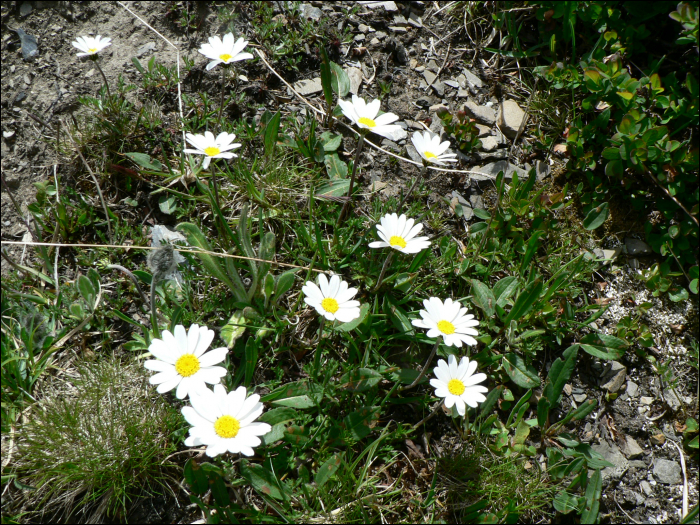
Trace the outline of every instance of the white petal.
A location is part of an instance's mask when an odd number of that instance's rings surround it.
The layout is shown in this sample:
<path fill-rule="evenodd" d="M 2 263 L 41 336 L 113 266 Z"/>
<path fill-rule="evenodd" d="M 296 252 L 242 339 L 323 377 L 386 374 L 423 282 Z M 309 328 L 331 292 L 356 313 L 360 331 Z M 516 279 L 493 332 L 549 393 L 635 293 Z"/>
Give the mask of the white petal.
<path fill-rule="evenodd" d="M 224 347 L 220 348 L 214 349 L 206 353 L 200 357 L 200 367 L 210 367 L 224 361 L 228 353 L 228 349 Z"/>
<path fill-rule="evenodd" d="M 165 372 L 174 371 L 174 366 L 170 363 L 165 362 L 161 360 L 148 360 L 144 362 L 144 366 L 146 369 L 158 372 Z"/>

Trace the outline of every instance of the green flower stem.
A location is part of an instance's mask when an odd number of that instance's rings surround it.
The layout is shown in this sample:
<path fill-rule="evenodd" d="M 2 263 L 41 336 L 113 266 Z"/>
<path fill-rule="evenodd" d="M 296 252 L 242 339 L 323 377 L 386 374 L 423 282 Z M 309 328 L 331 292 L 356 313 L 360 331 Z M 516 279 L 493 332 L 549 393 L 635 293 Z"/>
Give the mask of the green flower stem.
<path fill-rule="evenodd" d="M 108 82 L 104 73 L 101 67 L 100 67 L 97 55 L 94 55 L 95 57 L 94 61 L 103 79 L 107 92 L 108 95 L 111 99 L 111 94 Z"/>
<path fill-rule="evenodd" d="M 225 90 L 226 80 L 225 82 L 226 76 L 227 68 L 224 64 L 222 67 L 222 77 L 221 98 L 220 107 L 218 119 L 219 125 L 221 129 L 222 123 L 222 117 L 225 99 Z"/>
<path fill-rule="evenodd" d="M 318 338 L 318 344 L 317 342 L 314 358 L 313 371 L 315 380 L 318 376 L 320 367 L 321 353 L 321 349 L 322 337 L 326 319 L 323 316 L 321 319 Z"/>
<path fill-rule="evenodd" d="M 442 338 L 438 337 L 432 350 L 430 355 L 427 360 L 421 372 L 414 382 L 408 386 L 401 389 L 401 391 L 407 390 L 412 388 L 418 384 L 422 380 L 425 375 L 432 360 L 436 353 L 440 343 L 441 339 Z"/>
<path fill-rule="evenodd" d="M 393 248 L 387 256 L 380 273 L 379 277 L 375 286 L 372 291 L 373 294 L 378 290 L 383 281 L 384 276 L 387 269 L 394 254 Z"/>
<path fill-rule="evenodd" d="M 403 206 L 407 199 L 411 195 L 419 181 L 424 178 L 427 173 L 427 161 L 423 161 L 423 167 L 420 173 L 413 182 L 407 193 L 404 195 L 397 208 L 397 214 L 400 214 Z"/>
<path fill-rule="evenodd" d="M 341 211 L 336 227 L 336 229 L 342 226 L 343 222 L 352 204 L 352 197 L 357 168 L 360 161 L 360 157 L 363 147 L 367 130 L 360 130 L 360 134 L 358 140 L 350 181 L 350 183 L 346 201 Z"/>

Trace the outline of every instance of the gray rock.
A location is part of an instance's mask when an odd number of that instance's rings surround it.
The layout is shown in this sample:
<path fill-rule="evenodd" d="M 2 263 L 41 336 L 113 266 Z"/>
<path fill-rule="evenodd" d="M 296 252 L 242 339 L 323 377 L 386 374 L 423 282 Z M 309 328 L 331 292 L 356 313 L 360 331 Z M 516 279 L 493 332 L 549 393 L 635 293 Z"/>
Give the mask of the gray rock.
<path fill-rule="evenodd" d="M 489 126 L 485 126 L 480 124 L 476 124 L 476 126 L 479 131 L 478 137 L 481 138 L 486 136 L 491 135 L 491 129 Z"/>
<path fill-rule="evenodd" d="M 681 466 L 674 461 L 663 459 L 655 459 L 653 473 L 656 480 L 664 484 L 673 485 L 681 483 L 682 479 L 681 474 Z"/>
<path fill-rule="evenodd" d="M 15 31 L 20 39 L 22 55 L 24 60 L 31 60 L 38 52 L 38 46 L 36 38 L 32 35 L 25 33 L 22 29 L 18 28 Z"/>
<path fill-rule="evenodd" d="M 494 136 L 490 135 L 482 139 L 482 149 L 485 151 L 493 151 L 498 147 L 499 143 L 498 138 Z"/>
<path fill-rule="evenodd" d="M 506 182 L 511 181 L 513 177 L 513 173 L 518 173 L 518 178 L 522 180 L 523 177 L 526 177 L 526 171 L 504 160 L 493 162 L 482 167 L 476 167 L 472 169 L 485 175 L 474 174 L 470 174 L 471 179 L 476 181 L 495 180 L 499 172 L 503 171 Z"/>
<path fill-rule="evenodd" d="M 433 105 L 433 101 L 432 97 L 420 97 L 414 102 L 419 106 L 425 108 L 427 108 Z"/>
<path fill-rule="evenodd" d="M 536 175 L 538 181 L 543 181 L 550 174 L 551 170 L 550 166 L 546 163 L 538 160 L 536 163 Z"/>
<path fill-rule="evenodd" d="M 312 79 L 300 80 L 294 84 L 294 89 L 302 95 L 309 95 L 321 92 L 323 88 L 320 77 Z"/>
<path fill-rule="evenodd" d="M 453 80 L 445 80 L 443 83 L 447 86 L 457 89 L 459 88 L 459 83 Z"/>
<path fill-rule="evenodd" d="M 636 441 L 631 436 L 627 435 L 625 443 L 623 447 L 623 451 L 629 459 L 635 459 L 643 455 L 643 450 Z"/>
<path fill-rule="evenodd" d="M 615 466 L 602 469 L 601 473 L 604 483 L 606 480 L 613 481 L 619 481 L 629 468 L 629 463 L 619 448 L 615 445 L 610 445 L 604 441 L 602 443 L 592 446 L 592 449 L 601 454 L 603 458 L 613 464 Z"/>
<path fill-rule="evenodd" d="M 344 70 L 347 74 L 350 81 L 350 92 L 356 95 L 358 94 L 363 78 L 361 69 L 353 67 L 349 67 Z"/>
<path fill-rule="evenodd" d="M 386 33 L 382 31 L 377 31 L 373 36 L 379 40 L 382 40 L 387 37 L 387 33 Z"/>
<path fill-rule="evenodd" d="M 429 70 L 425 69 L 427 70 L 423 71 L 423 75 L 428 85 L 432 85 L 435 81 L 437 77 L 434 73 Z"/>
<path fill-rule="evenodd" d="M 476 208 L 483 209 L 485 208 L 484 202 L 482 196 L 477 194 L 472 194 L 469 198 L 470 203 L 472 208 Z"/>
<path fill-rule="evenodd" d="M 456 191 L 452 191 L 451 198 L 451 204 L 457 212 L 457 206 L 461 207 L 462 212 L 462 216 L 467 220 L 471 219 L 473 215 L 473 212 L 471 208 L 470 202 L 465 199 L 461 194 Z"/>
<path fill-rule="evenodd" d="M 19 13 L 22 18 L 27 16 L 31 13 L 32 9 L 32 6 L 30 2 L 23 2 L 20 6 Z"/>
<path fill-rule="evenodd" d="M 470 100 L 463 107 L 464 111 L 470 116 L 478 121 L 492 126 L 496 121 L 496 114 L 493 108 L 488 106 L 480 106 Z"/>
<path fill-rule="evenodd" d="M 648 255 L 652 253 L 652 249 L 648 244 L 641 240 L 628 237 L 625 240 L 625 245 L 627 249 L 627 254 L 631 256 L 639 256 Z"/>
<path fill-rule="evenodd" d="M 582 403 L 587 399 L 587 395 L 585 394 L 575 394 L 574 396 L 573 394 L 573 398 L 576 402 L 577 403 Z"/>
<path fill-rule="evenodd" d="M 406 33 L 407 31 L 406 27 L 396 26 L 389 26 L 388 29 L 395 33 Z"/>
<path fill-rule="evenodd" d="M 627 370 L 625 366 L 616 361 L 612 361 L 610 367 L 601 379 L 601 388 L 611 393 L 617 392 L 623 387 Z"/>
<path fill-rule="evenodd" d="M 156 44 L 154 41 L 150 41 L 140 47 L 139 48 L 136 53 L 136 58 L 140 58 L 145 55 L 156 50 Z"/>
<path fill-rule="evenodd" d="M 364 24 L 359 24 L 358 26 L 358 30 L 363 33 L 367 33 L 369 31 L 370 27 Z"/>
<path fill-rule="evenodd" d="M 364 1 L 359 3 L 363 5 L 367 8 L 373 10 L 379 8 L 384 8 L 387 12 L 391 12 L 398 11 L 398 7 L 396 5 L 394 1 Z"/>
<path fill-rule="evenodd" d="M 439 97 L 443 97 L 445 93 L 445 86 L 443 82 L 435 82 L 431 86 L 435 92 Z"/>
<path fill-rule="evenodd" d="M 653 403 L 654 399 L 653 397 L 647 396 L 643 396 L 641 397 L 640 398 L 640 403 L 646 405 L 650 405 Z"/>
<path fill-rule="evenodd" d="M 426 65 L 426 67 L 430 70 L 435 73 L 439 70 L 439 66 L 435 60 L 431 58 Z"/>
<path fill-rule="evenodd" d="M 399 26 L 407 26 L 408 22 L 405 17 L 399 14 L 395 15 L 393 21 L 394 25 Z"/>
<path fill-rule="evenodd" d="M 300 4 L 300 13 L 303 18 L 315 20 L 319 20 L 323 13 L 321 9 L 314 7 L 309 4 Z"/>
<path fill-rule="evenodd" d="M 366 36 L 365 35 L 360 33 L 360 34 L 355 35 L 353 39 L 356 42 L 361 42 L 365 40 L 366 38 Z"/>
<path fill-rule="evenodd" d="M 682 406 L 682 401 L 673 390 L 669 389 L 664 389 L 663 394 L 664 399 L 671 409 L 675 412 Z"/>
<path fill-rule="evenodd" d="M 643 480 L 640 484 L 640 488 L 644 494 L 648 497 L 652 495 L 653 493 L 653 489 L 649 482 L 645 480 Z"/>
<path fill-rule="evenodd" d="M 630 460 L 630 466 L 631 468 L 640 469 L 646 471 L 647 469 L 647 463 L 643 460 L 636 459 L 634 460 Z"/>
<path fill-rule="evenodd" d="M 419 16 L 415 13 L 411 12 L 409 16 L 408 23 L 413 26 L 417 28 L 422 28 L 423 26 L 422 20 L 420 16 Z"/>
<path fill-rule="evenodd" d="M 474 88 L 479 88 L 483 87 L 483 83 L 481 79 L 476 75 L 469 71 L 468 69 L 463 70 L 466 81 L 469 85 L 476 87 Z"/>
<path fill-rule="evenodd" d="M 406 150 L 408 155 L 413 161 L 418 162 L 422 164 L 422 158 L 415 148 L 412 143 L 412 141 L 408 140 L 406 146 Z"/>
<path fill-rule="evenodd" d="M 498 124 L 502 132 L 511 139 L 514 139 L 525 117 L 525 113 L 514 100 L 506 100 L 502 104 L 498 114 Z"/>
<path fill-rule="evenodd" d="M 626 392 L 630 397 L 636 397 L 639 388 L 637 384 L 632 381 L 628 381 L 627 385 Z"/>
<path fill-rule="evenodd" d="M 394 142 L 388 139 L 384 139 L 381 143 L 381 147 L 387 150 L 394 151 L 392 152 L 399 153 L 400 151 L 399 145 Z"/>
<path fill-rule="evenodd" d="M 458 91 L 457 96 L 461 98 L 464 98 L 469 96 L 469 92 L 465 89 L 463 88 L 459 88 Z"/>

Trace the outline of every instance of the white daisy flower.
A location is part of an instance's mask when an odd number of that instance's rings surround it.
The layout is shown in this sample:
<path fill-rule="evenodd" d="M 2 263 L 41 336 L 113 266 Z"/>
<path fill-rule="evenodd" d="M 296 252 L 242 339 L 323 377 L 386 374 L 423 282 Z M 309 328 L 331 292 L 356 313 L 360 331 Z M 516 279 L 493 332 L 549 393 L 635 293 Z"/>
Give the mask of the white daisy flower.
<path fill-rule="evenodd" d="M 219 383 L 221 378 L 227 373 L 225 368 L 220 366 L 213 366 L 223 361 L 229 351 L 224 347 L 215 349 L 205 353 L 214 338 L 215 332 L 206 327 L 193 324 L 187 333 L 182 325 L 177 325 L 174 330 L 174 335 L 168 330 L 162 331 L 162 339 L 154 339 L 149 346 L 149 352 L 157 359 L 145 361 L 144 365 L 147 369 L 159 372 L 149 379 L 149 383 L 159 385 L 157 389 L 158 393 L 165 393 L 177 387 L 176 398 L 181 399 L 207 389 L 205 383 L 214 384 Z"/>
<path fill-rule="evenodd" d="M 111 44 L 111 37 L 102 38 L 99 34 L 95 37 L 87 36 L 80 36 L 71 44 L 82 52 L 77 54 L 78 57 L 85 56 L 94 55 Z"/>
<path fill-rule="evenodd" d="M 196 149 L 184 149 L 184 153 L 189 153 L 205 155 L 205 157 L 202 165 L 202 169 L 207 169 L 210 163 L 211 159 L 218 158 L 230 159 L 239 156 L 227 150 L 237 149 L 241 147 L 241 143 L 232 143 L 235 139 L 237 135 L 224 132 L 220 133 L 216 138 L 210 131 L 206 131 L 204 135 L 188 133 L 186 135 L 187 141 Z"/>
<path fill-rule="evenodd" d="M 226 65 L 237 61 L 254 58 L 251 53 L 241 52 L 249 42 L 241 38 L 235 41 L 232 33 L 227 33 L 222 40 L 219 36 L 209 37 L 209 43 L 201 46 L 199 52 L 213 61 L 206 66 L 206 70 L 210 70 L 222 63 Z"/>
<path fill-rule="evenodd" d="M 348 118 L 361 129 L 367 129 L 375 133 L 391 140 L 399 140 L 406 137 L 406 133 L 400 126 L 391 124 L 400 118 L 392 113 L 387 113 L 377 116 L 381 103 L 379 99 L 374 100 L 368 104 L 360 97 L 353 95 L 352 102 L 343 100 L 339 100 L 338 102 L 344 115 Z"/>
<path fill-rule="evenodd" d="M 192 425 L 185 446 L 194 446 L 207 445 L 206 454 L 211 457 L 228 452 L 250 456 L 254 454 L 253 448 L 261 444 L 260 437 L 271 431 L 271 427 L 268 423 L 254 422 L 263 412 L 263 406 L 257 393 L 246 398 L 247 392 L 243 386 L 227 394 L 222 384 L 216 384 L 213 392 L 207 389 L 200 394 L 190 397 L 191 406 L 183 407 L 181 411 L 188 423 Z"/>
<path fill-rule="evenodd" d="M 427 237 L 415 237 L 419 234 L 423 227 L 422 223 L 415 224 L 415 219 L 408 219 L 403 213 L 400 217 L 395 213 L 384 215 L 380 220 L 380 224 L 376 225 L 378 235 L 384 240 L 373 242 L 369 244 L 369 248 L 376 248 L 391 247 L 401 252 L 410 254 L 417 253 L 430 246 L 430 242 Z"/>
<path fill-rule="evenodd" d="M 465 404 L 475 408 L 479 402 L 483 402 L 486 398 L 483 394 L 489 390 L 485 387 L 477 384 L 483 382 L 487 377 L 485 373 L 474 374 L 478 364 L 463 356 L 458 366 L 457 360 L 453 354 L 448 357 L 449 364 L 440 358 L 434 370 L 437 379 L 431 379 L 430 383 L 435 389 L 435 396 L 445 398 L 444 402 L 447 409 L 455 405 L 461 417 L 465 415 Z"/>
<path fill-rule="evenodd" d="M 441 143 L 439 135 L 432 136 L 427 130 L 422 133 L 418 132 L 414 133 L 411 138 L 413 145 L 422 158 L 427 161 L 436 164 L 443 165 L 447 162 L 457 162 L 456 158 L 457 154 L 446 154 L 444 153 L 450 146 L 449 140 Z"/>
<path fill-rule="evenodd" d="M 343 281 L 336 275 L 331 276 L 330 283 L 325 274 L 319 274 L 318 280 L 319 286 L 308 280 L 302 290 L 305 295 L 304 301 L 307 305 L 316 309 L 318 313 L 322 315 L 330 321 L 337 320 L 344 323 L 352 320 L 360 316 L 359 300 L 351 300 L 357 293 L 357 288 L 349 288 L 347 282 Z"/>
<path fill-rule="evenodd" d="M 461 307 L 460 302 L 454 302 L 451 298 L 447 298 L 444 303 L 436 297 L 432 297 L 423 301 L 425 309 L 419 312 L 422 318 L 413 320 L 412 324 L 417 327 L 428 329 L 427 336 L 431 338 L 442 336 L 446 345 L 451 346 L 461 347 L 463 342 L 469 345 L 476 345 L 477 341 L 472 337 L 479 334 L 473 327 L 479 325 L 479 321 L 474 319 L 474 315 L 466 314 L 467 308 Z"/>

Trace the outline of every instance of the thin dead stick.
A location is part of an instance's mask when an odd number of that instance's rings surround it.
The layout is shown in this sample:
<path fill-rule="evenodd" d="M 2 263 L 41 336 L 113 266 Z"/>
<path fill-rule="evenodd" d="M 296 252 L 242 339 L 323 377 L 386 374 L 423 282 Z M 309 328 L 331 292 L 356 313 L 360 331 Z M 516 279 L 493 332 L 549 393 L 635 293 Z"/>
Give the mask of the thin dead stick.
<path fill-rule="evenodd" d="M 430 355 L 427 360 L 421 372 L 417 378 L 409 385 L 403 388 L 399 391 L 404 391 L 412 388 L 418 384 L 422 380 L 425 375 L 432 360 L 436 353 L 440 343 L 440 337 L 438 337 L 432 350 Z"/>
<path fill-rule="evenodd" d="M 451 47 L 451 42 L 448 46 L 446 54 L 442 64 L 436 74 L 436 78 L 439 79 L 439 76 L 447 61 L 448 60 Z"/>
<path fill-rule="evenodd" d="M 111 222 L 109 216 L 109 212 L 100 187 L 98 181 L 88 163 L 87 163 L 78 146 L 70 133 L 67 134 L 72 143 L 75 150 L 78 154 L 91 176 L 96 186 L 98 193 L 105 215 L 109 234 L 110 242 L 113 243 L 113 239 L 111 227 Z M 65 121 L 64 123 L 63 123 L 65 128 Z"/>
<path fill-rule="evenodd" d="M 678 444 L 673 441 L 670 441 L 677 449 L 679 453 L 683 475 L 682 504 L 681 519 L 685 519 L 688 513 L 688 485 L 686 469 L 684 454 L 681 448 Z"/>
<path fill-rule="evenodd" d="M 412 427 L 412 430 L 415 430 L 425 423 L 437 414 L 438 410 L 442 407 L 442 402 L 440 402 L 433 410 L 430 414 L 416 424 Z"/>
<path fill-rule="evenodd" d="M 693 216 L 687 209 L 675 196 L 671 195 L 667 189 L 662 186 L 654 175 L 647 169 L 644 171 L 660 189 L 664 191 L 666 195 L 674 201 L 693 221 L 697 225 L 695 226 L 700 226 L 698 219 Z"/>
<path fill-rule="evenodd" d="M 160 247 L 134 246 L 103 244 L 73 244 L 49 243 L 26 241 L 11 241 L 1 240 L 0 244 L 5 245 L 48 246 L 70 247 L 83 248 L 110 248 L 129 249 L 152 250 L 156 250 Z M 320 270 L 309 267 L 297 265 L 270 260 L 255 258 L 223 253 L 219 253 L 206 250 L 194 250 L 179 248 L 178 246 L 177 251 L 182 253 L 203 254 L 212 256 L 254 261 L 258 262 L 269 263 L 279 266 L 302 269 L 319 273 L 324 273 L 324 270 Z"/>

